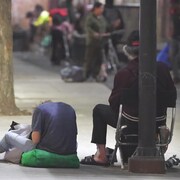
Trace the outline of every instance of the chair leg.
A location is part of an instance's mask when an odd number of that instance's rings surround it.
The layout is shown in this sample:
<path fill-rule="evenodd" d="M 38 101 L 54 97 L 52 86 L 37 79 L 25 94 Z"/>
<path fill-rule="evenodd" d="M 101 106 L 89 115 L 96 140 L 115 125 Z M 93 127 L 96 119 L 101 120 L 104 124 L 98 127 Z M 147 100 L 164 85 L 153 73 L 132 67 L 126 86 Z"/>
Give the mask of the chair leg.
<path fill-rule="evenodd" d="M 118 148 L 119 148 L 120 158 L 120 163 L 121 169 L 124 169 L 124 162 L 123 161 L 121 147 L 117 144 L 116 143 L 115 148 L 113 152 L 112 157 L 110 164 L 113 165 L 114 165 L 115 159 L 117 152 Z"/>
<path fill-rule="evenodd" d="M 113 165 L 114 164 L 117 151 L 118 146 L 116 145 L 115 144 L 115 148 L 113 152 L 112 157 L 110 164 Z"/>
<path fill-rule="evenodd" d="M 164 147 L 160 147 L 160 154 L 163 158 L 164 159 L 165 159 L 165 155 L 163 154 L 165 154 L 164 149 Z"/>
<path fill-rule="evenodd" d="M 121 147 L 119 145 L 119 149 L 120 159 L 121 169 L 124 169 L 124 164 L 122 152 Z"/>

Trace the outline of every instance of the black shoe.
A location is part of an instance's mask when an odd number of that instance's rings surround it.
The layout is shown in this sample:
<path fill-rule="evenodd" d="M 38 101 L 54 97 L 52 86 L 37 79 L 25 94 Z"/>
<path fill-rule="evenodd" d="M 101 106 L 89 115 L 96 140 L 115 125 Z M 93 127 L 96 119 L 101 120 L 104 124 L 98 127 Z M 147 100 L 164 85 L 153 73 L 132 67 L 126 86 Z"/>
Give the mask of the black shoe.
<path fill-rule="evenodd" d="M 91 76 L 87 78 L 84 80 L 87 82 L 96 82 L 96 80 L 92 77 Z"/>
<path fill-rule="evenodd" d="M 14 121 L 13 120 L 10 126 L 10 129 L 7 131 L 14 130 L 15 130 L 15 126 L 19 124 L 20 123 L 18 123 Z"/>
<path fill-rule="evenodd" d="M 107 81 L 107 77 L 96 77 L 96 82 L 106 82 Z"/>
<path fill-rule="evenodd" d="M 171 157 L 165 162 L 166 168 L 173 168 L 171 167 L 176 166 L 180 164 L 180 159 L 175 156 L 177 155 L 174 155 Z"/>
<path fill-rule="evenodd" d="M 114 149 L 112 149 L 107 147 L 106 150 L 106 155 L 109 162 L 113 161 L 112 160 Z M 113 162 L 117 162 L 117 156 L 115 155 Z"/>

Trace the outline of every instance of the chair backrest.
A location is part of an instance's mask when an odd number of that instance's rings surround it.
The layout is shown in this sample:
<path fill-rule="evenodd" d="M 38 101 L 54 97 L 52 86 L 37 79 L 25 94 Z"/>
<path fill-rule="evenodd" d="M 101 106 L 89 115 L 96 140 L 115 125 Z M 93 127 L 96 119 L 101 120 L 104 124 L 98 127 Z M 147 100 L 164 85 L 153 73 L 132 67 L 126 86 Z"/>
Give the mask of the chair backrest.
<path fill-rule="evenodd" d="M 125 138 L 129 139 L 129 137 L 134 140 L 135 138 L 135 142 L 123 142 L 122 136 L 122 132 L 126 129 L 127 126 L 121 126 L 121 119 L 122 105 L 120 105 L 118 123 L 117 121 L 116 136 L 115 135 L 116 142 L 115 149 L 113 155 L 111 163 L 112 165 L 114 162 L 114 158 L 117 151 L 117 148 L 119 148 L 121 164 L 121 168 L 124 169 L 124 163 L 123 159 L 122 146 L 134 146 L 134 147 L 138 146 L 138 134 L 139 133 L 135 134 L 134 133 L 127 136 L 127 134 Z M 168 141 L 166 143 L 162 144 L 160 141 L 156 143 L 156 147 L 160 149 L 159 150 L 160 154 L 164 157 L 164 155 L 167 149 L 167 145 L 170 144 L 170 143 L 172 139 L 174 129 L 175 119 L 176 111 L 176 107 L 172 107 L 170 127 L 170 132 L 168 136 Z"/>

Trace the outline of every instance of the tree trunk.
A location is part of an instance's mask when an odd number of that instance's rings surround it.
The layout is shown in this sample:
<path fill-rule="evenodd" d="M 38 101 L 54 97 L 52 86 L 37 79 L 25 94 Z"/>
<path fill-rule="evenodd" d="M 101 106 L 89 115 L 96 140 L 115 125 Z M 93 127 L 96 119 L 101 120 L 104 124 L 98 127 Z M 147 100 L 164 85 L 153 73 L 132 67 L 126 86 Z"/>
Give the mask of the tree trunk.
<path fill-rule="evenodd" d="M 11 115 L 20 114 L 20 110 L 16 107 L 14 94 L 13 81 L 13 75 L 12 56 L 12 44 L 13 46 L 12 39 L 12 35 L 11 16 L 11 0 L 0 0 L 0 114 L 3 115 Z"/>

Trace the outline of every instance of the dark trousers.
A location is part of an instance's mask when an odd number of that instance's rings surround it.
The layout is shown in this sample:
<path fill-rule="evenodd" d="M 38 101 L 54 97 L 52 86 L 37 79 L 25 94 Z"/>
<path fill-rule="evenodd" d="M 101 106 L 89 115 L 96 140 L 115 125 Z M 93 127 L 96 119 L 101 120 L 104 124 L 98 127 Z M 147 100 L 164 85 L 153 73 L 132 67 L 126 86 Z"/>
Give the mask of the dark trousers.
<path fill-rule="evenodd" d="M 32 23 L 30 26 L 30 31 L 29 40 L 32 44 L 34 41 L 34 40 L 36 33 L 37 29 Z"/>
<path fill-rule="evenodd" d="M 93 127 L 92 138 L 91 142 L 93 143 L 100 144 L 106 144 L 106 137 L 107 129 L 107 125 L 109 125 L 112 127 L 116 128 L 119 115 L 114 113 L 109 105 L 101 104 L 99 104 L 95 106 L 93 110 Z M 127 125 L 126 132 L 126 134 L 131 133 L 138 133 L 138 122 L 129 121 L 129 120 L 124 117 L 121 117 L 121 126 L 126 125 Z"/>
<path fill-rule="evenodd" d="M 95 107 L 93 110 L 93 127 L 92 138 L 91 142 L 97 144 L 106 144 L 106 137 L 107 129 L 107 125 L 109 125 L 115 128 L 116 128 L 118 119 L 118 114 L 116 114 L 114 113 L 109 105 L 99 104 L 95 106 Z M 136 131 L 136 133 L 138 132 L 137 127 L 138 127 L 138 123 L 136 121 L 135 123 L 130 121 L 123 117 L 121 119 L 121 126 L 123 125 L 127 125 L 126 132 L 132 132 Z M 126 162 L 127 162 L 129 157 L 133 154 L 136 148 L 136 146 L 124 146 L 120 149 L 122 150 L 123 161 Z M 123 139 L 125 143 L 125 141 L 127 140 Z"/>
<path fill-rule="evenodd" d="M 51 60 L 52 64 L 57 65 L 59 65 L 62 59 L 65 59 L 65 51 L 63 38 L 63 34 L 60 30 L 56 29 L 52 29 L 51 31 L 52 39 L 52 51 Z"/>
<path fill-rule="evenodd" d="M 116 128 L 117 125 L 118 115 L 115 114 L 112 110 L 109 105 L 99 104 L 95 106 L 93 110 L 93 125 L 92 138 L 91 142 L 93 143 L 100 144 L 106 144 L 106 137 L 107 129 L 107 125 L 109 125 L 115 128 Z"/>
<path fill-rule="evenodd" d="M 91 142 L 97 144 L 104 144 L 105 146 L 106 142 L 107 126 L 108 125 L 109 125 L 115 128 L 116 128 L 118 119 L 118 114 L 116 114 L 114 113 L 109 105 L 99 104 L 95 106 L 93 110 L 93 126 L 92 137 Z M 138 122 L 131 121 L 122 116 L 121 119 L 121 126 L 126 125 L 127 125 L 127 128 L 124 129 L 123 134 L 120 139 L 124 142 L 136 142 L 138 141 L 137 137 L 136 139 L 125 139 L 127 138 L 123 135 L 132 134 L 138 134 Z M 122 151 L 123 161 L 126 162 L 127 162 L 129 157 L 133 154 L 136 149 L 137 146 L 123 146 L 121 147 Z M 158 131 L 158 127 L 166 124 L 166 122 L 165 120 L 156 123 L 156 132 Z"/>

